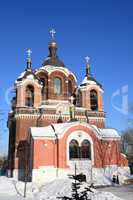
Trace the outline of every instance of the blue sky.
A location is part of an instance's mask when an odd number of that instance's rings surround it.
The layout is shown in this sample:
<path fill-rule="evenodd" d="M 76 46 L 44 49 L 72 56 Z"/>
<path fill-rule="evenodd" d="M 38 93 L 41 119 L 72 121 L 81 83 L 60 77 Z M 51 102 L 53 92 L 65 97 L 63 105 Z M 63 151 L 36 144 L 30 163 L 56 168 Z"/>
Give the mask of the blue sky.
<path fill-rule="evenodd" d="M 40 67 L 43 61 L 48 54 L 47 46 L 50 39 L 49 32 L 50 28 L 55 28 L 57 33 L 56 36 L 58 44 L 58 54 L 68 68 L 75 72 L 78 79 L 78 84 L 83 79 L 85 72 L 85 64 L 84 57 L 87 55 L 91 57 L 91 69 L 94 76 L 103 86 L 105 92 L 104 95 L 104 104 L 105 112 L 107 112 L 107 126 L 116 128 L 120 131 L 126 128 L 128 125 L 127 119 L 132 117 L 132 115 L 124 114 L 113 107 L 119 107 L 120 109 L 122 105 L 123 95 L 118 95 L 123 86 L 128 86 L 128 91 L 126 95 L 128 94 L 128 101 L 132 103 L 133 95 L 132 91 L 133 63 L 133 22 L 133 2 L 129 0 L 66 0 L 58 0 L 54 1 L 42 0 L 35 1 L 31 0 L 16 1 L 16 0 L 9 1 L 1 1 L 0 10 L 0 75 L 0 110 L 1 118 L 4 118 L 5 124 L 1 123 L 1 136 L 2 140 L 0 143 L 1 152 L 6 152 L 8 141 L 8 131 L 6 128 L 6 121 L 7 113 L 10 109 L 10 108 L 5 99 L 5 94 L 8 88 L 12 86 L 17 77 L 25 68 L 26 50 L 32 48 L 33 68 L 37 68 Z M 113 106 L 111 97 L 117 90 L 117 94 L 113 99 Z"/>

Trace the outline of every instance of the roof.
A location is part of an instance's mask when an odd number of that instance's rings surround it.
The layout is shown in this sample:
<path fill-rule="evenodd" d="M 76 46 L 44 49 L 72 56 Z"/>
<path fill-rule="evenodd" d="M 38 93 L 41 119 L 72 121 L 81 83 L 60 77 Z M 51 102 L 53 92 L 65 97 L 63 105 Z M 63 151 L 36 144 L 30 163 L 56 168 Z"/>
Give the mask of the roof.
<path fill-rule="evenodd" d="M 63 132 L 73 124 L 74 123 L 62 123 L 60 124 L 53 124 L 54 129 L 53 129 L 51 125 L 50 125 L 46 127 L 31 127 L 31 133 L 32 137 L 55 137 L 55 132 L 57 133 L 59 133 L 57 134 L 61 136 Z M 55 129 L 55 131 L 53 130 Z"/>
<path fill-rule="evenodd" d="M 115 129 L 98 129 L 102 132 L 101 133 L 102 138 L 120 138 L 119 134 L 118 133 Z"/>
<path fill-rule="evenodd" d="M 94 78 L 90 76 L 85 76 L 85 77 L 81 83 L 80 86 L 93 85 L 99 85 L 102 89 L 102 85 Z"/>
<path fill-rule="evenodd" d="M 42 65 L 44 66 L 51 65 L 52 66 L 65 67 L 64 63 L 60 60 L 57 54 L 57 46 L 56 41 L 51 41 L 49 45 L 49 55 L 44 61 Z"/>
<path fill-rule="evenodd" d="M 52 57 L 48 56 L 44 61 L 42 65 L 44 66 L 51 65 L 52 66 L 65 67 L 64 63 L 60 60 L 58 56 Z"/>
<path fill-rule="evenodd" d="M 36 74 L 39 72 L 44 72 L 44 71 L 48 73 L 49 75 L 53 72 L 58 71 L 63 72 L 67 77 L 71 75 L 72 75 L 75 80 L 76 83 L 77 81 L 77 79 L 74 73 L 70 71 L 67 67 L 55 66 L 48 65 L 46 66 L 42 66 L 38 69 L 36 70 Z"/>
<path fill-rule="evenodd" d="M 115 129 L 100 129 L 93 125 L 89 125 L 88 123 L 76 121 L 74 122 L 69 122 L 58 124 L 53 124 L 52 126 L 50 125 L 46 127 L 32 127 L 30 128 L 30 132 L 33 138 L 42 137 L 55 137 L 55 133 L 57 134 L 59 138 L 62 137 L 67 130 L 68 129 L 71 127 L 79 124 L 86 127 L 87 126 L 89 128 L 93 129 L 93 132 L 95 132 L 96 136 L 102 139 L 106 139 L 107 137 L 107 139 L 111 138 L 120 139 L 120 137 L 118 133 Z"/>
<path fill-rule="evenodd" d="M 34 70 L 28 70 L 26 69 L 25 71 L 21 73 L 19 77 L 17 78 L 16 83 L 23 80 L 24 79 L 35 80 L 33 79 L 39 80 L 37 81 L 41 83 L 37 76 L 36 75 L 33 71 Z"/>

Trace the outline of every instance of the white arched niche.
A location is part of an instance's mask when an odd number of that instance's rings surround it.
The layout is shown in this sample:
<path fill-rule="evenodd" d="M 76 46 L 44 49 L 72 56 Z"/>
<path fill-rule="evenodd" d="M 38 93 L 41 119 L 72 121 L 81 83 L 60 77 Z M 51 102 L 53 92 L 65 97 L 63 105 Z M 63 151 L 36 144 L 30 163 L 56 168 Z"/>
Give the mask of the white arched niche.
<path fill-rule="evenodd" d="M 67 141 L 66 155 L 67 161 L 67 165 L 70 166 L 70 164 L 72 161 L 70 160 L 69 153 L 69 144 L 73 139 L 77 141 L 81 147 L 81 143 L 85 140 L 88 140 L 90 142 L 91 146 L 91 158 L 90 162 L 91 160 L 91 165 L 95 164 L 94 163 L 94 154 L 93 141 L 90 135 L 87 133 L 81 130 L 77 131 L 74 131 L 68 136 Z M 79 159 L 75 159 L 75 161 L 81 160 Z M 87 158 L 86 160 L 88 160 Z"/>

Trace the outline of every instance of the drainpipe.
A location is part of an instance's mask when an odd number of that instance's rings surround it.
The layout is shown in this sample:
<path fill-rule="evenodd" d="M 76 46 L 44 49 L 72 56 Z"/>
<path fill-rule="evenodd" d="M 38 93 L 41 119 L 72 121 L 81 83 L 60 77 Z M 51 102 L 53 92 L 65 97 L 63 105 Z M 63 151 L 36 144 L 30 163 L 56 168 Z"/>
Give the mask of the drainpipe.
<path fill-rule="evenodd" d="M 37 119 L 36 126 L 39 127 L 39 121 L 41 118 L 43 114 L 44 109 L 43 108 L 39 108 L 39 117 Z"/>
<path fill-rule="evenodd" d="M 53 124 L 51 124 L 51 126 L 55 134 L 55 138 L 56 150 L 56 160 L 57 158 L 56 163 L 56 177 L 58 177 L 59 161 L 59 142 L 58 135 L 55 130 L 55 128 Z"/>
<path fill-rule="evenodd" d="M 91 177 L 90 175 L 91 181 L 91 186 L 93 183 L 93 170 L 92 159 L 91 160 Z"/>
<path fill-rule="evenodd" d="M 87 122 L 88 123 L 89 123 L 88 112 L 86 109 L 85 114 Z"/>

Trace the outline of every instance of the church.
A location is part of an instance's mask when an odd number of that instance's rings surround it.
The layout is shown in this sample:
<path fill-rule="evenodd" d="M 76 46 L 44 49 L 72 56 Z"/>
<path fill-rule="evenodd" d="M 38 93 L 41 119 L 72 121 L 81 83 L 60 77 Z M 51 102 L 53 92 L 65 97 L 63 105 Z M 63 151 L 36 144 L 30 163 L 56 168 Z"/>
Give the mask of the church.
<path fill-rule="evenodd" d="M 49 54 L 38 69 L 33 70 L 32 65 L 31 50 L 27 50 L 27 60 L 25 69 L 16 80 L 14 85 L 15 95 L 12 100 L 12 106 L 8 116 L 9 140 L 9 147 L 8 156 L 9 162 L 8 171 L 8 175 L 19 180 L 28 180 L 39 183 L 47 182 L 55 179 L 56 178 L 67 178 L 69 174 L 73 174 L 76 166 L 77 173 L 83 173 L 86 177 L 87 181 L 96 182 L 104 178 L 106 183 L 111 180 L 113 175 L 119 175 L 119 179 L 123 183 L 129 171 L 127 158 L 120 151 L 120 137 L 118 133 L 115 129 L 108 129 L 105 124 L 106 116 L 103 105 L 103 97 L 104 91 L 102 85 L 92 76 L 90 67 L 89 57 L 86 57 L 85 74 L 84 78 L 78 86 L 76 75 L 62 62 L 57 53 L 57 43 L 55 37 L 55 31 L 51 30 L 51 39 L 48 46 Z"/>

